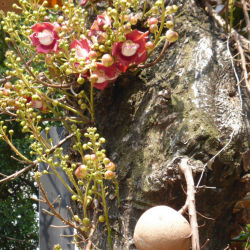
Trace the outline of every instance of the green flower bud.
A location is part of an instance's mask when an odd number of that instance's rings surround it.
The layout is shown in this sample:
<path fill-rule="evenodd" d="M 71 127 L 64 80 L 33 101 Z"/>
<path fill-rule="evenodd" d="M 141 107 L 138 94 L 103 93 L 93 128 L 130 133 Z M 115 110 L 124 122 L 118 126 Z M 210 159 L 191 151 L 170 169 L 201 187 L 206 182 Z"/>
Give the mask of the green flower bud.
<path fill-rule="evenodd" d="M 100 221 L 98 222 L 104 223 L 105 221 L 105 217 L 102 215 L 100 215 L 98 219 Z"/>

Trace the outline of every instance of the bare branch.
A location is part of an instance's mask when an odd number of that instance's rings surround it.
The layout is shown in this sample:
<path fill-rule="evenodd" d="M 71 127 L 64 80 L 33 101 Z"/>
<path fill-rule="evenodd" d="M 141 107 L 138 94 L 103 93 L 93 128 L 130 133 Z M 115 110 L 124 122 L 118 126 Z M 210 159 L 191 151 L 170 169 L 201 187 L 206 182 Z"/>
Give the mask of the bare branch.
<path fill-rule="evenodd" d="M 180 163 L 179 167 L 183 174 L 184 174 L 187 185 L 187 203 L 189 214 L 189 219 L 191 227 L 192 234 L 191 239 L 192 237 L 192 250 L 200 250 L 199 233 L 198 229 L 197 216 L 195 205 L 195 190 L 194 183 L 191 166 L 188 163 L 188 158 L 183 158 Z"/>
<path fill-rule="evenodd" d="M 43 188 L 39 179 L 36 179 L 37 182 L 41 192 L 42 192 L 42 194 L 46 202 L 46 203 L 49 207 L 52 212 L 52 216 L 55 216 L 63 222 L 64 224 L 76 229 L 77 231 L 81 233 L 81 235 L 85 236 L 85 233 L 77 226 L 73 223 L 71 221 L 67 220 L 61 216 L 62 215 L 58 213 L 54 207 L 54 206 L 49 200 L 44 189 Z M 48 212 L 47 209 L 46 211 Z"/>
<path fill-rule="evenodd" d="M 50 227 L 55 228 L 69 228 L 69 225 L 58 226 L 54 225 L 50 225 Z"/>
<path fill-rule="evenodd" d="M 19 171 L 15 172 L 14 174 L 10 175 L 7 177 L 1 180 L 0 179 L 0 183 L 3 183 L 8 181 L 11 180 L 15 179 L 24 173 L 28 171 L 34 167 L 36 166 L 37 162 L 33 162 L 35 163 L 31 164 L 24 168 Z"/>
<path fill-rule="evenodd" d="M 93 204 L 94 202 L 94 212 L 92 221 L 91 226 L 92 224 L 91 228 L 88 241 L 86 248 L 86 250 L 91 250 L 91 247 L 93 243 L 92 242 L 92 238 L 95 231 L 96 230 L 97 222 L 98 209 L 99 203 L 97 199 L 94 199 Z"/>
<path fill-rule="evenodd" d="M 7 76 L 7 77 L 0 79 L 0 84 L 4 83 L 12 79 L 14 77 L 12 76 Z"/>
<path fill-rule="evenodd" d="M 250 93 L 250 83 L 248 81 L 248 74 L 246 66 L 246 61 L 243 49 L 241 45 L 240 38 L 239 40 L 239 36 L 240 35 L 236 34 L 234 35 L 234 39 L 236 43 L 236 45 L 241 57 L 241 64 L 240 64 L 242 69 L 243 75 L 243 76 L 245 83 L 248 93 L 249 95 Z"/>
<path fill-rule="evenodd" d="M 246 24 L 246 26 L 248 34 L 248 40 L 250 40 L 250 23 L 249 16 L 247 8 L 246 2 L 245 0 L 241 0 L 242 7 L 243 11 Z"/>
<path fill-rule="evenodd" d="M 208 2 L 209 1 L 205 1 L 205 3 L 206 9 L 210 16 L 212 16 L 219 25 L 224 28 L 226 27 L 226 23 L 224 19 L 220 16 L 219 16 Z M 233 38 L 234 38 L 236 34 L 237 34 L 244 50 L 249 51 L 250 51 L 250 41 L 249 41 L 244 37 L 238 34 L 238 33 L 235 29 L 231 29 L 231 34 Z M 229 29 L 231 27 L 228 27 L 228 31 Z"/>
<path fill-rule="evenodd" d="M 210 239 L 207 239 L 205 243 L 201 246 L 201 249 L 205 248 L 210 241 Z"/>
<path fill-rule="evenodd" d="M 3 183 L 7 181 L 12 180 L 18 177 L 24 173 L 28 171 L 34 167 L 38 164 L 38 161 L 37 160 L 35 161 L 31 164 L 17 172 L 1 180 L 0 179 L 0 183 Z M 57 148 L 61 146 L 68 140 L 74 136 L 76 134 L 72 133 L 74 134 L 71 134 L 66 137 L 62 140 L 56 145 L 51 148 L 49 154 L 53 153 L 55 150 Z M 44 154 L 45 157 L 48 154 Z"/>

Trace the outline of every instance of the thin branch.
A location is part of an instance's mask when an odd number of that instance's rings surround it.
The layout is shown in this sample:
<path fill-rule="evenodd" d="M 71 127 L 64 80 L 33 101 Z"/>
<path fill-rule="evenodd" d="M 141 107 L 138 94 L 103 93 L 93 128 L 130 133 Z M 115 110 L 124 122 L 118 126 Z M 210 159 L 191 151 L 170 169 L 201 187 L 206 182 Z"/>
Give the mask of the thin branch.
<path fill-rule="evenodd" d="M 63 237 L 70 238 L 75 236 L 75 234 L 71 235 L 66 235 L 60 234 L 60 237 Z"/>
<path fill-rule="evenodd" d="M 54 205 L 57 200 L 60 199 L 60 195 L 58 195 L 55 200 L 50 203 L 53 205 Z"/>
<path fill-rule="evenodd" d="M 188 208 L 188 200 L 186 199 L 184 206 L 178 211 L 180 214 L 184 214 Z"/>
<path fill-rule="evenodd" d="M 208 186 L 204 185 L 197 187 L 197 189 L 217 189 L 217 187 Z"/>
<path fill-rule="evenodd" d="M 242 7 L 243 11 L 246 24 L 246 26 L 248 34 L 248 40 L 250 40 L 250 23 L 249 16 L 247 8 L 246 2 L 245 0 L 241 0 Z"/>
<path fill-rule="evenodd" d="M 38 82 L 45 86 L 57 88 L 63 88 L 64 86 L 65 85 L 55 84 L 56 85 L 52 84 L 49 84 L 43 81 L 37 77 L 35 75 L 31 70 L 29 67 L 29 65 L 26 61 L 18 46 L 15 41 L 16 40 L 12 40 L 13 45 L 21 59 L 24 64 L 24 66 L 28 73 Z M 48 82 L 51 82 L 48 78 L 46 79 L 50 81 Z M 65 86 L 68 87 L 69 87 L 69 85 Z"/>
<path fill-rule="evenodd" d="M 139 68 L 142 69 L 151 67 L 156 64 L 161 60 L 164 55 L 166 50 L 169 46 L 170 44 L 166 38 L 165 41 L 165 42 L 161 52 L 158 58 L 157 58 L 152 62 L 148 64 L 144 65 L 139 65 L 135 68 Z"/>
<path fill-rule="evenodd" d="M 0 238 L 4 238 L 15 241 L 22 243 L 25 243 L 26 245 L 26 240 L 22 240 L 11 237 L 6 236 L 2 235 L 0 235 Z"/>
<path fill-rule="evenodd" d="M 45 209 L 42 209 L 42 213 L 43 212 L 51 216 L 56 216 L 54 214 L 49 211 Z M 47 204 L 46 200 L 45 203 Z"/>
<path fill-rule="evenodd" d="M 197 211 L 196 211 L 198 215 L 199 215 L 204 218 L 208 220 L 214 220 L 216 219 L 205 216 L 199 212 Z"/>
<path fill-rule="evenodd" d="M 208 2 L 209 1 L 205 1 L 205 3 L 206 9 L 210 16 L 212 16 L 219 25 L 224 28 L 226 27 L 226 23 L 224 19 L 220 16 L 219 16 Z M 231 30 L 231 34 L 233 38 L 236 35 L 234 34 L 238 34 L 239 40 L 241 41 L 243 49 L 247 51 L 249 51 L 250 49 L 250 41 L 244 37 L 240 35 L 238 33 L 235 29 L 232 28 Z M 228 27 L 228 31 L 229 29 L 231 27 Z"/>
<path fill-rule="evenodd" d="M 31 164 L 24 168 L 19 171 L 15 172 L 14 174 L 10 175 L 7 177 L 1 180 L 0 179 L 0 183 L 3 183 L 7 181 L 12 180 L 18 177 L 24 173 L 28 171 L 34 167 L 38 164 L 38 162 L 37 160 L 35 161 Z M 68 140 L 72 138 L 75 134 L 73 134 L 75 133 L 71 134 L 66 137 L 62 140 L 56 145 L 51 148 L 49 152 L 49 154 L 53 153 L 56 149 L 57 148 L 61 146 Z M 44 154 L 45 157 L 48 154 Z"/>
<path fill-rule="evenodd" d="M 74 228 L 78 231 L 83 235 L 85 235 L 85 234 L 80 228 L 70 221 L 65 219 L 65 218 L 61 216 L 62 215 L 58 213 L 54 207 L 53 203 L 52 205 L 48 198 L 45 191 L 42 186 L 40 180 L 38 179 L 40 178 L 36 179 L 38 185 L 46 202 L 46 203 L 49 207 L 53 214 L 53 216 L 55 216 L 59 219 L 65 224 L 70 226 L 70 227 Z"/>
<path fill-rule="evenodd" d="M 96 230 L 97 222 L 98 209 L 99 203 L 97 199 L 94 199 L 93 204 L 94 202 L 94 212 L 92 221 L 91 225 L 92 224 L 89 236 L 88 242 L 86 248 L 86 250 L 91 250 L 91 247 L 93 243 L 92 242 L 92 238 L 95 231 Z"/>
<path fill-rule="evenodd" d="M 210 241 L 210 239 L 207 239 L 205 243 L 201 246 L 201 249 L 205 248 Z"/>
<path fill-rule="evenodd" d="M 68 89 L 73 85 L 71 84 L 66 84 L 54 83 L 42 72 L 38 75 L 40 76 L 39 80 L 40 80 L 39 82 L 43 84 L 45 86 L 49 87 L 63 89 L 61 88 Z M 46 79 L 49 83 L 44 82 L 42 78 L 46 78 Z"/>
<path fill-rule="evenodd" d="M 229 23 L 229 0 L 226 0 L 225 5 L 225 14 L 226 28 L 226 33 L 228 33 Z"/>
<path fill-rule="evenodd" d="M 58 226 L 54 225 L 50 225 L 50 227 L 55 228 L 69 228 L 69 225 Z"/>
<path fill-rule="evenodd" d="M 0 173 L 1 176 L 6 177 L 8 176 L 2 173 Z"/>
<path fill-rule="evenodd" d="M 241 64 L 240 64 L 242 69 L 244 81 L 245 81 L 245 85 L 249 94 L 250 94 L 250 83 L 248 81 L 248 74 L 246 66 L 246 61 L 243 49 L 241 45 L 240 38 L 239 40 L 238 34 L 235 34 L 234 38 L 235 38 L 236 45 L 241 57 Z"/>
<path fill-rule="evenodd" d="M 3 183 L 8 181 L 11 180 L 15 179 L 24 173 L 28 171 L 37 165 L 37 161 L 35 162 L 34 163 L 29 165 L 21 170 L 14 173 L 15 174 L 10 175 L 7 177 L 1 180 L 0 179 L 0 183 Z"/>
<path fill-rule="evenodd" d="M 0 79 L 0 84 L 4 83 L 11 80 L 13 77 L 14 76 L 7 76 L 7 77 Z"/>
<path fill-rule="evenodd" d="M 47 203 L 45 202 L 47 201 L 40 199 L 38 199 L 34 197 L 31 197 L 29 198 L 37 202 Z"/>
<path fill-rule="evenodd" d="M 195 190 L 194 183 L 191 166 L 188 163 L 188 158 L 183 158 L 180 163 L 179 167 L 183 174 L 184 174 L 187 185 L 187 201 L 189 214 L 189 218 L 192 234 L 191 238 L 192 240 L 192 250 L 200 250 L 199 233 L 198 229 L 197 216 L 195 205 Z"/>
<path fill-rule="evenodd" d="M 11 158 L 18 162 L 22 164 L 25 164 L 26 162 L 17 158 L 13 156 L 10 156 Z"/>
<path fill-rule="evenodd" d="M 230 49 L 229 42 L 229 38 L 230 38 L 228 35 L 227 42 L 227 49 L 229 53 L 231 61 L 231 63 L 234 73 L 237 83 L 238 92 L 240 100 L 241 107 L 241 111 L 243 108 L 243 103 L 241 90 L 240 85 L 240 80 L 236 70 L 234 62 Z"/>

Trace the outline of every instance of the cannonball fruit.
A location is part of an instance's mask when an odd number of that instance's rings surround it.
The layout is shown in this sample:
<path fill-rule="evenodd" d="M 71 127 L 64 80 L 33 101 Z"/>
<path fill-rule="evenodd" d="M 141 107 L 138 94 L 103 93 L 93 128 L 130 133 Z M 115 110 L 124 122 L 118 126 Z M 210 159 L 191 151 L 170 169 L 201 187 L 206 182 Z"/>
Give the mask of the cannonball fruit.
<path fill-rule="evenodd" d="M 187 220 L 179 213 L 175 210 L 167 206 L 156 206 L 144 212 L 137 222 L 134 233 L 134 242 L 138 250 L 189 250 L 191 245 L 191 229 L 189 224 Z"/>

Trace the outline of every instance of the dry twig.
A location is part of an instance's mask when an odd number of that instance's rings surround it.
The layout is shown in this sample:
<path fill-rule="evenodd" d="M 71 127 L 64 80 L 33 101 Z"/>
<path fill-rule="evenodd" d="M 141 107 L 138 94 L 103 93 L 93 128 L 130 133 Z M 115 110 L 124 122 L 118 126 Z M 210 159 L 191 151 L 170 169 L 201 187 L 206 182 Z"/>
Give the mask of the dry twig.
<path fill-rule="evenodd" d="M 242 7 L 243 11 L 246 24 L 247 31 L 248 35 L 248 39 L 250 40 L 250 23 L 247 7 L 246 2 L 245 0 L 241 0 Z"/>
<path fill-rule="evenodd" d="M 189 214 L 189 219 L 191 227 L 192 235 L 191 237 L 192 241 L 192 250 L 200 250 L 199 233 L 198 229 L 197 216 L 195 205 L 195 190 L 194 183 L 191 166 L 188 163 L 188 158 L 183 158 L 180 163 L 179 167 L 183 174 L 184 174 L 187 185 L 187 197 L 185 206 L 189 207 L 188 208 Z"/>
<path fill-rule="evenodd" d="M 0 179 L 0 183 L 3 183 L 8 181 L 11 180 L 15 179 L 24 173 L 28 171 L 34 167 L 38 164 L 38 162 L 37 160 L 35 161 L 31 164 L 24 168 L 19 171 L 15 172 L 14 174 L 10 175 L 7 177 L 1 180 Z M 55 150 L 57 148 L 61 146 L 68 140 L 72 138 L 75 134 L 73 134 L 75 133 L 71 134 L 66 137 L 62 140 L 56 145 L 51 148 L 49 154 L 53 153 Z M 47 156 L 47 154 L 44 154 L 44 156 Z"/>
<path fill-rule="evenodd" d="M 86 248 L 86 250 L 91 250 L 91 247 L 93 243 L 92 240 L 93 235 L 96 229 L 97 224 L 97 220 L 98 210 L 99 203 L 97 199 L 94 199 L 94 213 L 92 221 L 91 225 L 92 224 L 89 236 L 88 242 Z"/>
<path fill-rule="evenodd" d="M 210 16 L 212 16 L 219 25 L 224 28 L 226 27 L 226 23 L 224 19 L 220 16 L 219 16 L 208 2 L 209 1 L 205 1 L 205 3 L 206 9 Z M 250 50 L 250 41 L 244 37 L 239 34 L 238 33 L 235 29 L 231 29 L 231 35 L 235 40 L 235 34 L 238 34 L 238 38 L 236 39 L 239 39 L 242 45 L 242 47 L 245 51 L 249 52 Z M 230 30 L 230 27 L 228 27 L 228 30 Z"/>

